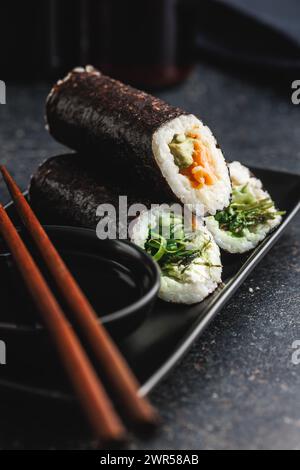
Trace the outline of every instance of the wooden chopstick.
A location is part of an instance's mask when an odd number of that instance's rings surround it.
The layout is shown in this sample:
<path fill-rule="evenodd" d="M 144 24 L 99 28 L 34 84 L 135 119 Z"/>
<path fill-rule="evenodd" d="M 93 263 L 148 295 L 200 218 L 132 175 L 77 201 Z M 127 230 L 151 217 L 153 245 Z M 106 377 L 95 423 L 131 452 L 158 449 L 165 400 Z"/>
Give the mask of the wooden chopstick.
<path fill-rule="evenodd" d="M 35 242 L 64 299 L 75 316 L 108 379 L 127 415 L 135 424 L 147 426 L 156 425 L 159 420 L 157 413 L 148 400 L 138 395 L 139 385 L 131 370 L 103 326 L 100 322 L 93 308 L 79 287 L 55 248 L 17 185 L 5 167 L 0 165 L 0 170 L 13 199 L 17 210 L 25 226 Z"/>
<path fill-rule="evenodd" d="M 115 411 L 88 358 L 71 326 L 65 317 L 60 307 L 37 266 L 7 214 L 0 204 L 0 231 L 8 246 L 19 270 L 50 333 L 55 343 L 61 359 L 88 418 L 96 433 L 96 437 L 104 443 L 113 442 L 122 442 L 125 437 L 125 430 Z"/>

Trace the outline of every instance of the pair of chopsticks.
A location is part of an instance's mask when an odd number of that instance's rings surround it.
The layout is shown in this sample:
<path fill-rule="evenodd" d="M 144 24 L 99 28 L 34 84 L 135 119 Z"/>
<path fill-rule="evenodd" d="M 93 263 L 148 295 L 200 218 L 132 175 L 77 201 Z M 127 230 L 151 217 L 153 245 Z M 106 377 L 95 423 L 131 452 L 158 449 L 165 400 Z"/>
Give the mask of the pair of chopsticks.
<path fill-rule="evenodd" d="M 10 250 L 16 264 L 39 311 L 60 355 L 61 361 L 67 372 L 83 408 L 95 432 L 97 438 L 103 443 L 122 443 L 126 438 L 126 430 L 110 399 L 79 340 L 32 257 L 2 205 L 0 205 L 0 232 Z M 95 312 L 58 253 L 19 188 L 5 167 L 0 166 L 0 170 L 15 204 L 18 213 L 23 223 L 33 240 L 50 273 L 53 277 L 62 296 L 68 305 L 91 348 L 109 384 L 121 405 L 128 419 L 135 425 L 149 427 L 156 425 L 158 421 L 158 415 L 147 399 L 138 395 L 139 385 L 131 370 L 104 328 L 101 324 Z"/>

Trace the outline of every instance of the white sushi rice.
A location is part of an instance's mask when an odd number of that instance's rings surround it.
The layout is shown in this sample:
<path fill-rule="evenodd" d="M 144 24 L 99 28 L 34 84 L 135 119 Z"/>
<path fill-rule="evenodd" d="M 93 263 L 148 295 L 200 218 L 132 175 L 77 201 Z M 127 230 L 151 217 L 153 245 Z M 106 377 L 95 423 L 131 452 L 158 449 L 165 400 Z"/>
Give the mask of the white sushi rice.
<path fill-rule="evenodd" d="M 217 143 L 212 133 L 209 128 L 193 115 L 183 115 L 163 125 L 154 135 L 152 145 L 153 153 L 157 163 L 173 192 L 182 203 L 192 205 L 192 210 L 196 212 L 195 208 L 198 207 L 198 213 L 200 213 L 199 206 L 203 207 L 202 213 L 214 215 L 218 211 L 228 206 L 231 195 L 231 186 L 228 169 L 222 151 L 217 147 Z M 174 158 L 170 150 L 169 145 L 172 141 L 175 134 L 184 134 L 193 131 L 200 133 L 202 143 L 208 147 L 214 166 L 217 179 L 214 185 L 208 186 L 204 186 L 200 189 L 196 189 L 192 187 L 188 178 L 180 173 L 179 167 L 175 163 Z"/>
<path fill-rule="evenodd" d="M 188 249 L 199 249 L 203 247 L 205 243 L 209 242 L 205 252 L 205 259 L 201 257 L 195 259 L 185 273 L 184 280 L 182 282 L 173 278 L 166 276 L 162 273 L 161 280 L 161 286 L 159 295 L 162 300 L 169 302 L 181 304 L 195 304 L 202 301 L 217 289 L 218 285 L 222 282 L 222 266 L 219 248 L 206 228 L 203 224 L 198 223 Z M 145 249 L 145 244 L 149 235 L 149 227 L 155 225 L 161 212 L 158 208 L 143 213 L 137 220 L 132 230 L 131 241 L 143 249 Z M 211 267 L 203 264 L 208 262 L 211 264 Z"/>
<path fill-rule="evenodd" d="M 207 227 L 212 234 L 217 244 L 224 250 L 234 254 L 237 253 L 244 253 L 253 249 L 273 230 L 281 223 L 282 217 L 278 215 L 276 218 L 256 227 L 255 231 L 250 232 L 247 228 L 244 232 L 245 236 L 241 238 L 238 238 L 234 236 L 229 232 L 220 229 L 218 221 L 213 217 L 208 217 L 205 219 Z M 233 188 L 242 187 L 248 184 L 248 188 L 250 192 L 258 201 L 263 199 L 270 198 L 269 193 L 263 189 L 263 185 L 261 181 L 252 175 L 249 169 L 238 162 L 234 162 L 229 165 L 231 179 Z M 275 207 L 272 211 L 276 212 Z"/>

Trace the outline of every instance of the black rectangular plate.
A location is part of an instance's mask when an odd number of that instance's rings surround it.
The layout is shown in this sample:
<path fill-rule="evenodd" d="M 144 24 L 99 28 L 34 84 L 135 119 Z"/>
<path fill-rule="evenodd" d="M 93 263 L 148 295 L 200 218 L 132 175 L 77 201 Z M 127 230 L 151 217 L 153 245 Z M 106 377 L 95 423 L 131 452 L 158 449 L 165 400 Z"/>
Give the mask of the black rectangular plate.
<path fill-rule="evenodd" d="M 119 345 L 142 384 L 140 393 L 144 395 L 150 393 L 183 356 L 208 325 L 226 304 L 238 288 L 281 236 L 288 225 L 300 208 L 300 176 L 262 169 L 252 169 L 253 173 L 262 180 L 266 188 L 272 195 L 279 209 L 288 211 L 282 224 L 253 251 L 244 255 L 223 255 L 224 271 L 223 278 L 224 284 L 211 296 L 200 304 L 192 306 L 177 306 L 159 301 L 151 315 L 138 330 Z M 51 372 L 38 374 L 30 367 L 21 370 L 16 367 L 12 368 L 8 365 L 1 368 L 0 384 L 1 390 L 27 392 L 28 396 L 62 399 L 70 399 L 71 395 L 67 384 Z M 10 203 L 7 210 L 11 216 L 15 217 L 14 206 Z"/>

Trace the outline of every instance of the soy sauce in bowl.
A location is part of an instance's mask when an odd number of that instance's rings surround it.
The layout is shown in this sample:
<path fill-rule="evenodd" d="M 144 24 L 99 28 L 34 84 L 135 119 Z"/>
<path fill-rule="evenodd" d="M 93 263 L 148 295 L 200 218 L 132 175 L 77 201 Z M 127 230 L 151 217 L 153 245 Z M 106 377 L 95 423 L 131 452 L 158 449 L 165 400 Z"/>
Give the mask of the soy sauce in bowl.
<path fill-rule="evenodd" d="M 137 301 L 142 296 L 142 288 L 133 276 L 131 271 L 121 264 L 113 260 L 106 259 L 105 257 L 94 254 L 83 253 L 74 251 L 72 252 L 67 251 L 61 253 L 66 263 L 93 306 L 100 316 L 112 314 Z"/>
<path fill-rule="evenodd" d="M 46 228 L 48 234 L 72 273 L 94 308 L 102 322 L 114 337 L 119 338 L 126 336 L 141 324 L 151 309 L 156 299 L 159 287 L 159 272 L 155 263 L 142 251 L 131 243 L 116 241 L 98 241 L 95 231 L 79 228 L 50 226 Z M 0 316 L 0 332 L 7 330 L 27 333 L 38 332 L 43 332 L 43 327 L 40 321 L 40 315 L 36 310 L 11 256 L 7 251 L 5 246 L 0 244 L 0 274 L 2 281 L 0 288 L 2 301 L 2 306 Z M 72 315 L 59 293 L 55 283 L 41 262 L 41 258 L 32 245 L 26 235 L 22 233 L 47 281 L 66 313 L 72 322 Z"/>

